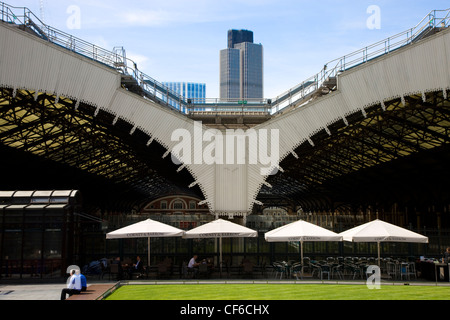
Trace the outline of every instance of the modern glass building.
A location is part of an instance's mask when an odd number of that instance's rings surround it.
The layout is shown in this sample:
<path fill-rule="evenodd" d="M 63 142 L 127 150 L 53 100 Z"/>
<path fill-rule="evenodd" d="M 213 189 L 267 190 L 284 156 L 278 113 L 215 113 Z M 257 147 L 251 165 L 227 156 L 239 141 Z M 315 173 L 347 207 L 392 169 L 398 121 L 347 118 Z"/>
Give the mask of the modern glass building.
<path fill-rule="evenodd" d="M 248 30 L 229 30 L 228 33 L 228 48 L 234 48 L 234 45 L 240 43 L 246 42 L 253 43 L 253 32 Z"/>
<path fill-rule="evenodd" d="M 163 82 L 162 84 L 178 94 L 192 101 L 192 103 L 198 104 L 201 103 L 205 103 L 206 93 L 206 84 L 202 83 L 182 82 Z M 168 103 L 175 108 L 180 109 L 180 103 L 172 99 L 169 99 Z M 180 110 L 184 112 L 186 110 Z"/>
<path fill-rule="evenodd" d="M 240 92 L 241 88 L 240 83 L 240 49 L 229 48 L 220 51 L 220 99 L 222 100 L 239 99 L 241 96 Z"/>
<path fill-rule="evenodd" d="M 228 30 L 228 48 L 220 51 L 220 99 L 224 101 L 246 99 L 263 99 L 263 45 L 253 43 L 253 32 L 248 30 Z"/>
<path fill-rule="evenodd" d="M 235 44 L 235 48 L 240 49 L 241 77 L 241 97 L 245 99 L 263 99 L 263 52 L 262 45 L 246 42 Z"/>

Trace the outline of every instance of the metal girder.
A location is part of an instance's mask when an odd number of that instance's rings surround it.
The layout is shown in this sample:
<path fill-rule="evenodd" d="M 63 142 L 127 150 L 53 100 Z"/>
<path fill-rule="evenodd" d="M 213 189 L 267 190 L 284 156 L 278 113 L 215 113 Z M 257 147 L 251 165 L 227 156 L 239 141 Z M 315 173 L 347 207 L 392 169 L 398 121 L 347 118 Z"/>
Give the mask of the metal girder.
<path fill-rule="evenodd" d="M 0 143 L 18 150 L 35 154 L 45 158 L 77 168 L 92 175 L 103 177 L 115 183 L 126 184 L 128 188 L 137 190 L 147 197 L 158 194 L 169 192 L 177 188 L 186 188 L 179 177 L 186 174 L 168 172 L 173 169 L 166 167 L 167 160 L 161 160 L 153 151 L 162 149 L 157 143 L 149 147 L 144 143 L 149 140 L 147 136 L 140 142 L 136 140 L 136 132 L 132 137 L 126 123 L 119 126 L 112 123 L 108 117 L 98 115 L 92 107 L 82 104 L 75 108 L 75 102 L 63 97 L 58 98 L 57 104 L 53 95 L 25 90 L 17 90 L 15 97 L 12 97 L 12 89 L 0 88 Z M 180 179 L 175 181 L 163 177 L 166 175 Z"/>
<path fill-rule="evenodd" d="M 275 192 L 280 186 L 291 185 L 286 181 L 287 177 L 296 179 L 299 185 L 305 186 L 304 190 L 300 193 L 293 189 L 290 194 L 291 198 L 301 198 L 296 200 L 306 203 L 307 199 L 321 197 L 328 200 L 330 194 L 341 195 L 347 190 L 354 190 L 355 186 L 370 182 L 366 180 L 371 177 L 375 180 L 380 179 L 379 175 L 387 174 L 391 170 L 402 170 L 397 163 L 408 163 L 413 155 L 422 154 L 429 149 L 437 149 L 450 143 L 450 100 L 442 98 L 442 92 L 427 93 L 425 103 L 422 96 L 404 97 L 405 106 L 399 98 L 386 103 L 384 110 L 377 104 L 367 109 L 364 117 L 357 114 L 348 116 L 346 126 L 337 123 L 329 128 L 331 135 L 320 132 L 311 138 L 314 142 L 314 146 L 310 146 L 308 142 L 303 143 L 294 150 L 299 157 L 295 159 L 291 157 L 286 158 L 280 165 L 286 171 L 268 179 L 273 188 L 265 192 Z M 396 174 L 395 178 L 414 179 L 409 178 L 409 174 L 414 175 L 431 168 L 416 168 L 423 165 L 420 161 L 411 162 L 411 171 L 407 173 Z M 288 191 L 283 196 L 290 196 Z M 387 180 L 394 178 L 388 175 Z"/>

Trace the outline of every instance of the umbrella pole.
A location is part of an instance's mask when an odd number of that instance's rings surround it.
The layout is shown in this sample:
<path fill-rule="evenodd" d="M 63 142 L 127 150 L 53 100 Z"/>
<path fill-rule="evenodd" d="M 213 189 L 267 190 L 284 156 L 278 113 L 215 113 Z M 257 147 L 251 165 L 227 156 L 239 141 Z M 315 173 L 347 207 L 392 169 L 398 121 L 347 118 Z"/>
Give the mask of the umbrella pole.
<path fill-rule="evenodd" d="M 378 254 L 378 265 L 380 268 L 380 259 L 381 261 L 380 256 L 380 243 L 378 240 L 377 244 Z"/>
<path fill-rule="evenodd" d="M 219 252 L 220 250 L 219 259 L 220 273 L 220 277 L 222 277 L 222 238 L 220 235 L 219 240 Z"/>
<path fill-rule="evenodd" d="M 150 237 L 148 237 L 148 259 L 147 264 L 150 268 Z"/>
<path fill-rule="evenodd" d="M 303 265 L 303 241 L 300 241 L 301 253 L 301 265 Z"/>

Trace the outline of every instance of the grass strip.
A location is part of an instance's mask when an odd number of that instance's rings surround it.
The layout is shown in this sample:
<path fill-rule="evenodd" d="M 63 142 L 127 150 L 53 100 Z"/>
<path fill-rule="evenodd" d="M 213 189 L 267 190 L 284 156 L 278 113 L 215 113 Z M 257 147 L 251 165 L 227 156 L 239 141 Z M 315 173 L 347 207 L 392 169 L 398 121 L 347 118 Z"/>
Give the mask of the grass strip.
<path fill-rule="evenodd" d="M 106 300 L 450 300 L 450 287 L 438 286 L 426 286 L 382 285 L 380 289 L 369 289 L 366 285 L 300 284 L 171 284 L 167 285 L 126 285 L 119 288 L 106 298 Z"/>

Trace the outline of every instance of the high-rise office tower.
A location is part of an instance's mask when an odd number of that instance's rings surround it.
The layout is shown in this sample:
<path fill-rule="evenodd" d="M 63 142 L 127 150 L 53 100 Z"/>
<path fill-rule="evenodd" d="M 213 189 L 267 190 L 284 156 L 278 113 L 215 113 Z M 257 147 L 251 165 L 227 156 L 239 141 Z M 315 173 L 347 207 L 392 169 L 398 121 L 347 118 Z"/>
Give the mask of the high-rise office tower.
<path fill-rule="evenodd" d="M 253 32 L 248 30 L 228 30 L 228 48 L 220 51 L 220 100 L 263 99 L 263 49 L 262 44 L 253 44 Z"/>

